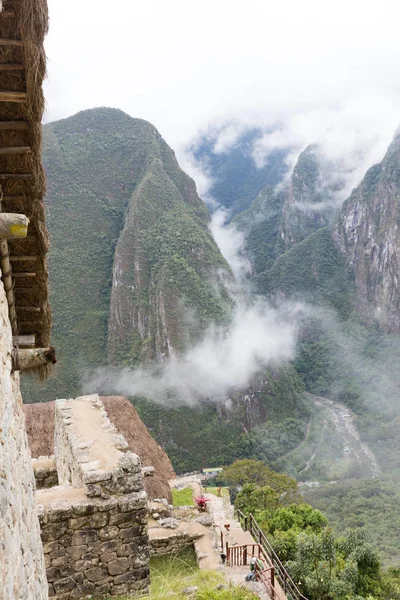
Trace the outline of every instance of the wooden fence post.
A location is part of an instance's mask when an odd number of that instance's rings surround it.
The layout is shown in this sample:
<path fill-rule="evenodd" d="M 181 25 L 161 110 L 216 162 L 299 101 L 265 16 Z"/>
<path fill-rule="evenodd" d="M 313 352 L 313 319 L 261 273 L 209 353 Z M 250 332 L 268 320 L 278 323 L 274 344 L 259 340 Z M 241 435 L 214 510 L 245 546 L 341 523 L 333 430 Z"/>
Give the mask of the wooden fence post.
<path fill-rule="evenodd" d="M 271 568 L 270 575 L 271 593 L 271 600 L 275 600 L 275 569 L 273 565 Z"/>

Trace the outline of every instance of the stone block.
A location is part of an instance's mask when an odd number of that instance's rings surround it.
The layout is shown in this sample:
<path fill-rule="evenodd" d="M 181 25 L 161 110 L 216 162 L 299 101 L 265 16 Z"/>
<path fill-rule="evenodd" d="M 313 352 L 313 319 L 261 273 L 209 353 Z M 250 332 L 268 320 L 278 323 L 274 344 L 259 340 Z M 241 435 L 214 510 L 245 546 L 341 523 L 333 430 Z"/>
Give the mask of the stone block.
<path fill-rule="evenodd" d="M 47 542 L 43 544 L 43 550 L 46 555 L 46 553 L 50 553 L 53 551 L 58 549 L 59 547 L 59 543 L 56 539 L 56 541 Z"/>
<path fill-rule="evenodd" d="M 94 557 L 89 560 L 86 560 L 82 559 L 78 561 L 75 562 L 73 566 L 74 571 L 83 572 L 85 573 L 88 570 L 99 565 L 99 557 Z"/>
<path fill-rule="evenodd" d="M 100 540 L 110 540 L 116 538 L 119 534 L 119 530 L 117 526 L 108 526 L 99 530 L 98 535 L 98 536 Z"/>
<path fill-rule="evenodd" d="M 118 500 L 118 506 L 121 512 L 128 512 L 137 511 L 146 507 L 145 512 L 147 516 L 147 494 L 143 489 L 142 491 L 133 493 L 123 497 Z"/>
<path fill-rule="evenodd" d="M 106 564 L 111 561 L 115 559 L 119 556 L 123 556 L 123 554 L 118 554 L 119 550 L 119 548 L 117 552 L 111 552 L 105 553 L 101 555 L 101 562 L 104 564 Z"/>
<path fill-rule="evenodd" d="M 48 523 L 56 523 L 68 519 L 73 513 L 71 504 L 68 502 L 61 504 L 57 504 L 57 506 L 49 508 L 47 512 L 46 519 Z"/>
<path fill-rule="evenodd" d="M 85 572 L 85 575 L 88 580 L 92 582 L 97 582 L 107 578 L 108 577 L 108 573 L 106 568 L 104 567 L 95 567 Z M 97 586 L 96 587 L 96 591 L 98 591 Z"/>
<path fill-rule="evenodd" d="M 141 472 L 141 463 L 140 459 L 138 455 L 128 451 L 123 454 L 119 460 L 118 465 L 121 468 L 125 471 L 131 473 L 137 473 Z"/>
<path fill-rule="evenodd" d="M 127 512 L 124 513 L 118 512 L 115 514 L 110 515 L 109 520 L 109 525 L 119 525 L 119 526 L 123 523 L 129 522 L 131 519 L 131 514 L 133 513 Z"/>
<path fill-rule="evenodd" d="M 75 562 L 76 561 L 80 559 L 87 551 L 88 547 L 87 545 L 76 545 L 78 546 L 74 546 L 67 549 L 68 555 L 69 555 L 71 560 Z"/>
<path fill-rule="evenodd" d="M 68 561 L 68 557 L 64 556 L 65 557 L 60 557 L 52 559 L 51 560 L 51 566 L 55 567 L 60 566 L 66 565 Z"/>
<path fill-rule="evenodd" d="M 124 557 L 120 557 L 115 560 L 108 563 L 107 566 L 108 573 L 112 576 L 117 575 L 119 575 L 126 572 L 130 565 L 128 558 Z"/>
<path fill-rule="evenodd" d="M 101 555 L 108 552 L 112 551 L 116 551 L 121 545 L 121 540 L 117 540 L 113 540 L 105 541 L 96 548 L 96 552 Z"/>
<path fill-rule="evenodd" d="M 54 582 L 54 586 L 56 593 L 57 594 L 65 592 L 73 589 L 76 588 L 76 584 L 74 580 L 70 577 L 65 577 L 67 578 L 59 579 L 60 580 Z"/>
<path fill-rule="evenodd" d="M 43 542 L 49 542 L 57 540 L 67 531 L 68 527 L 67 522 L 61 522 L 59 523 L 54 523 L 46 525 L 42 528 L 41 537 Z"/>
<path fill-rule="evenodd" d="M 117 550 L 116 554 L 120 557 L 128 556 L 132 556 L 133 552 L 131 544 L 127 543 L 129 544 L 124 544 L 119 548 Z"/>
<path fill-rule="evenodd" d="M 97 510 L 97 506 L 93 504 L 77 504 L 73 506 L 73 511 L 74 515 L 78 516 L 89 515 L 95 513 Z"/>
<path fill-rule="evenodd" d="M 72 536 L 71 545 L 74 546 L 78 546 L 87 544 L 91 544 L 97 541 L 99 537 L 98 530 L 85 530 L 83 531 L 75 531 Z"/>
<path fill-rule="evenodd" d="M 46 570 L 46 574 L 47 580 L 50 584 L 51 583 L 59 579 L 60 577 L 60 571 L 59 567 L 51 567 Z"/>

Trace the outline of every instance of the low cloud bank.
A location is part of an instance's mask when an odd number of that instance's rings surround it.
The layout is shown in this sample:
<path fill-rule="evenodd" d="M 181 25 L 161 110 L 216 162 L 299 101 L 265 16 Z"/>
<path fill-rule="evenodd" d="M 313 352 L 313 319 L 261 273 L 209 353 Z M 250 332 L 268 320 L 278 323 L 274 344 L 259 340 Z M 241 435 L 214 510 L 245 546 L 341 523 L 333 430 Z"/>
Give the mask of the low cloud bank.
<path fill-rule="evenodd" d="M 269 365 L 277 365 L 294 357 L 296 341 L 296 309 L 291 307 L 281 311 L 274 310 L 265 302 L 259 301 L 251 306 L 240 305 L 236 308 L 230 326 L 226 328 L 210 328 L 200 342 L 182 356 L 162 364 L 130 369 L 101 368 L 92 373 L 83 386 L 85 392 L 94 390 L 103 394 L 121 394 L 127 396 L 139 395 L 164 404 L 179 402 L 190 405 L 194 405 L 207 398 L 215 400 L 226 397 L 230 389 L 247 385 L 251 379 L 260 369 Z"/>

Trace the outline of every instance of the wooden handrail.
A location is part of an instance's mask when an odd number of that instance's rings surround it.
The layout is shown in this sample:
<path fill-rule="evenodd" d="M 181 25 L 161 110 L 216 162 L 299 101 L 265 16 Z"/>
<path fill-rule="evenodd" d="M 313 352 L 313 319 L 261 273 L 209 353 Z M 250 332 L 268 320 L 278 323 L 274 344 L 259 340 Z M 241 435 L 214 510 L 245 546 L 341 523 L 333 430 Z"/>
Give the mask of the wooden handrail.
<path fill-rule="evenodd" d="M 252 514 L 246 515 L 241 510 L 236 510 L 239 521 L 244 523 L 245 529 L 250 532 L 254 539 L 258 539 L 260 545 L 263 550 L 264 556 L 268 557 L 268 561 L 274 568 L 274 574 L 285 594 L 290 594 L 290 597 L 294 600 L 308 600 L 298 589 L 296 585 L 293 581 L 274 550 Z"/>

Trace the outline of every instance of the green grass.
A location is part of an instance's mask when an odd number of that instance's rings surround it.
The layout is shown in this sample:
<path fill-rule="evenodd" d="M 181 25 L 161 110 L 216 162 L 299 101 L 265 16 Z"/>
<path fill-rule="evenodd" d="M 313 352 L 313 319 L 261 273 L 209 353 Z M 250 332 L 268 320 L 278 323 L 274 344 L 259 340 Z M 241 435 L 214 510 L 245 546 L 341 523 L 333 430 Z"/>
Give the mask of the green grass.
<path fill-rule="evenodd" d="M 180 506 L 194 506 L 193 497 L 193 490 L 190 488 L 185 488 L 181 490 L 172 489 L 172 493 L 173 501 L 173 506 L 179 507 Z"/>
<path fill-rule="evenodd" d="M 183 550 L 175 556 L 153 558 L 150 562 L 151 578 L 150 594 L 142 598 L 146 600 L 163 600 L 168 597 L 178 600 L 185 600 L 189 597 L 182 592 L 184 588 L 194 586 L 198 588 L 196 594 L 190 597 L 194 600 L 254 600 L 258 598 L 244 588 L 228 586 L 221 574 L 214 571 L 207 571 L 199 570 L 193 546 Z M 118 600 L 130 600 L 132 596 L 122 596 Z M 226 585 L 225 589 L 215 589 L 220 584 Z"/>
<path fill-rule="evenodd" d="M 204 486 L 204 490 L 206 493 L 210 493 L 215 495 L 218 496 L 218 494 L 217 487 L 208 487 Z M 221 497 L 225 498 L 229 498 L 229 489 L 226 487 L 221 487 Z"/>

